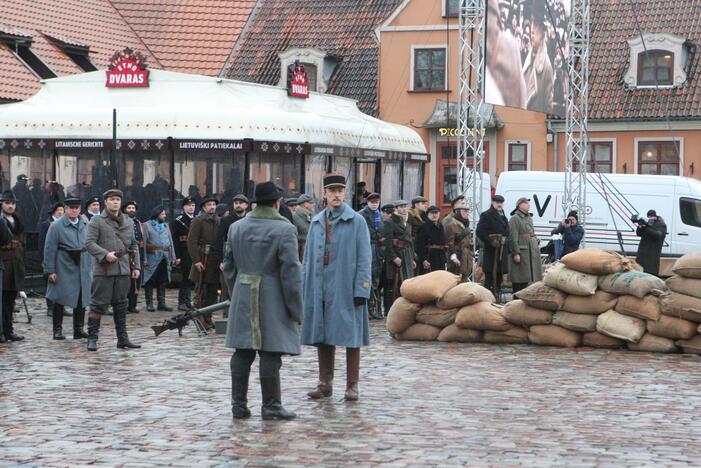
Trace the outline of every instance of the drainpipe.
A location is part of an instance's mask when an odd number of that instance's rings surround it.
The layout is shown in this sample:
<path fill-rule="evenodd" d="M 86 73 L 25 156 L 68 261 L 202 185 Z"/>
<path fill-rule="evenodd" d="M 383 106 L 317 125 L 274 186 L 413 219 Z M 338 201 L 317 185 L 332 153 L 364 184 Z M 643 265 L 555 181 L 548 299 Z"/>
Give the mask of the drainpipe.
<path fill-rule="evenodd" d="M 548 118 L 547 123 L 547 131 L 553 135 L 553 158 L 554 156 L 553 165 L 553 171 L 558 172 L 559 165 L 558 163 L 559 159 L 558 150 L 558 133 L 553 130 L 552 123 Z"/>

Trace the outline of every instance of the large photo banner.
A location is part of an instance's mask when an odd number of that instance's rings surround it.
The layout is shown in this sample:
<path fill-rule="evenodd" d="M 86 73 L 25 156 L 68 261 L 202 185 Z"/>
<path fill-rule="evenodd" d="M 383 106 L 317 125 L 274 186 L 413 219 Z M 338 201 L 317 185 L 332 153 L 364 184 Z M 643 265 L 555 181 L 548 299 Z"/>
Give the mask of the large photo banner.
<path fill-rule="evenodd" d="M 566 113 L 566 99 L 568 83 L 566 67 L 566 59 L 569 53 L 567 30 L 570 13 L 570 0 L 488 0 L 485 87 L 485 101 L 491 104 L 518 108 L 562 116 Z"/>

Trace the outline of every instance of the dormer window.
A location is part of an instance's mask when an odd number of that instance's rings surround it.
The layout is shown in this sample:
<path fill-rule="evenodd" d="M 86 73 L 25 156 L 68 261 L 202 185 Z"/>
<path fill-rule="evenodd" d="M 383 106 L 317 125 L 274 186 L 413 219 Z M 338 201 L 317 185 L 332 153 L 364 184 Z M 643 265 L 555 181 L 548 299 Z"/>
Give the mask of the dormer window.
<path fill-rule="evenodd" d="M 82 70 L 86 72 L 96 71 L 97 69 L 90 59 L 89 54 L 89 47 L 87 46 L 68 39 L 61 38 L 44 33 L 44 36 L 54 45 L 60 49 Z"/>
<path fill-rule="evenodd" d="M 686 71 L 688 56 L 687 44 L 684 38 L 668 33 L 644 33 L 642 36 L 638 35 L 628 40 L 630 51 L 629 67 L 624 76 L 624 83 L 629 88 L 666 88 L 683 86 L 687 79 Z"/>
<path fill-rule="evenodd" d="M 30 36 L 8 33 L 0 31 L 0 42 L 5 44 L 20 61 L 36 76 L 41 79 L 46 79 L 58 77 L 55 73 L 31 50 L 32 40 Z"/>
<path fill-rule="evenodd" d="M 652 50 L 638 54 L 638 80 L 637 82 L 639 86 L 669 86 L 673 85 L 674 55 L 672 52 L 664 50 Z"/>
<path fill-rule="evenodd" d="M 340 60 L 334 56 L 328 54 L 321 50 L 310 48 L 290 48 L 283 52 L 278 53 L 280 61 L 281 72 L 279 86 L 286 87 L 286 71 L 288 66 L 298 60 L 304 66 L 307 76 L 310 91 L 325 93 L 327 90 L 333 74 Z"/>

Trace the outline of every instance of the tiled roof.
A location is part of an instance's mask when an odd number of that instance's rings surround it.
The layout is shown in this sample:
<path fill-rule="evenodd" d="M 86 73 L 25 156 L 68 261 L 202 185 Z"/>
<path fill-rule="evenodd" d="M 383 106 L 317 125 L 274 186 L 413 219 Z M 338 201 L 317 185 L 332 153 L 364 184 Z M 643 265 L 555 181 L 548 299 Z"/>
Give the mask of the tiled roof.
<path fill-rule="evenodd" d="M 90 58 L 93 64 L 99 68 L 106 68 L 110 58 L 114 52 L 127 46 L 142 50 L 148 57 L 149 64 L 154 67 L 161 67 L 158 61 L 108 0 L 15 0 L 0 2 L 0 17 L 9 30 L 22 31 L 22 35 L 31 35 L 33 41 L 31 49 L 53 72 L 60 76 L 82 72 L 80 68 L 46 37 L 48 36 L 90 47 Z M 4 46 L 0 52 L 0 88 L 4 99 L 25 99 L 35 92 L 39 87 L 38 79 Z M 13 70 L 8 76 L 7 70 Z"/>
<path fill-rule="evenodd" d="M 162 65 L 168 70 L 215 76 L 219 74 L 248 18 L 252 9 L 256 2 L 251 0 L 111 0 L 112 3 L 146 44 Z"/>
<path fill-rule="evenodd" d="M 230 78 L 272 85 L 277 85 L 280 77 L 280 65 L 278 53 L 291 48 L 316 48 L 340 58 L 340 62 L 331 78 L 327 92 L 333 94 L 356 99 L 361 110 L 372 115 L 377 115 L 377 82 L 379 49 L 373 30 L 385 20 L 398 5 L 401 0 L 337 0 L 331 1 L 309 0 L 261 0 L 247 30 L 241 38 L 226 72 L 226 76 Z"/>
<path fill-rule="evenodd" d="M 635 24 L 636 16 L 643 33 L 672 33 L 687 39 L 696 47 L 701 46 L 701 0 L 633 0 L 635 13 L 631 12 L 631 2 L 618 0 L 592 0 L 591 6 L 590 47 L 589 110 L 591 119 L 665 119 L 665 115 L 672 119 L 701 118 L 701 48 L 689 56 L 688 80 L 680 89 L 626 89 L 622 82 L 622 77 L 628 67 L 630 51 L 627 40 L 639 34 Z"/>
<path fill-rule="evenodd" d="M 0 79 L 0 101 L 7 100 L 21 100 L 29 98 L 39 90 L 40 86 L 38 79 L 24 66 L 4 44 L 0 44 L 0 65 L 2 72 Z"/>

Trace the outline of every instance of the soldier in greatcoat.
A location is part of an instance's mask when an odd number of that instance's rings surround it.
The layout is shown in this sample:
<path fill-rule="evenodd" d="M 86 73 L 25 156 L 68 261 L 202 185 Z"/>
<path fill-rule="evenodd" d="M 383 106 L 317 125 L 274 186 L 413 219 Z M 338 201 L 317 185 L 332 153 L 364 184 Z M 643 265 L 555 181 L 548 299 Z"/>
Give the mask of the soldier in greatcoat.
<path fill-rule="evenodd" d="M 178 262 L 174 253 L 173 241 L 169 227 L 166 221 L 166 212 L 162 205 L 152 208 L 150 219 L 144 225 L 144 240 L 147 260 L 143 273 L 143 281 L 147 311 L 152 312 L 156 310 L 153 303 L 153 290 L 156 289 L 157 309 L 161 311 L 170 311 L 174 310 L 166 304 L 166 285 L 170 281 L 172 266 L 176 266 Z"/>
<path fill-rule="evenodd" d="M 180 260 L 181 279 L 179 287 L 178 298 L 178 310 L 185 311 L 190 311 L 193 307 L 191 297 L 192 282 L 189 278 L 192 265 L 191 259 L 188 251 L 187 244 L 191 222 L 194 217 L 196 207 L 195 198 L 184 198 L 182 202 L 183 213 L 175 218 L 171 226 L 171 230 L 174 242 L 176 259 Z"/>
<path fill-rule="evenodd" d="M 92 259 L 85 247 L 88 223 L 84 216 L 80 216 L 81 202 L 79 198 L 67 198 L 65 202 L 65 215 L 51 223 L 45 240 L 43 268 L 48 280 L 46 296 L 53 304 L 52 316 L 53 320 L 53 339 L 58 340 L 65 339 L 62 328 L 63 318 L 65 307 L 73 308 L 73 339 L 80 339 L 89 337 L 83 329 L 85 316 L 85 310 L 90 301 L 90 293 L 92 281 Z"/>
<path fill-rule="evenodd" d="M 307 395 L 314 399 L 332 396 L 332 383 L 334 374 L 335 350 L 337 346 L 346 347 L 347 375 L 345 400 L 358 400 L 358 389 L 360 358 L 360 348 L 369 344 L 368 300 L 371 294 L 372 278 L 372 257 L 369 233 L 365 219 L 344 202 L 346 191 L 346 179 L 340 174 L 327 174 L 323 179 L 326 208 L 314 216 L 308 234 L 303 267 L 304 289 L 304 317 L 302 328 L 302 344 L 316 346 L 319 360 L 319 385 Z"/>
<path fill-rule="evenodd" d="M 24 275 L 24 224 L 20 216 L 16 213 L 17 203 L 14 193 L 8 190 L 2 193 L 0 197 L 1 208 L 0 215 L 0 256 L 3 260 L 0 264 L 0 271 L 2 283 L 2 307 L 0 311 L 2 315 L 0 342 L 13 341 L 22 341 L 24 337 L 14 333 L 13 326 L 14 303 L 18 292 L 23 287 Z"/>
<path fill-rule="evenodd" d="M 491 207 L 481 214 L 476 229 L 476 235 L 481 245 L 480 263 L 485 276 L 484 286 L 495 294 L 495 298 L 499 298 L 503 276 L 508 270 L 508 245 L 509 225 L 503 209 L 504 197 L 500 195 L 493 195 L 491 201 Z"/>
<path fill-rule="evenodd" d="M 215 254 L 217 259 L 217 263 L 221 265 L 224 256 L 229 230 L 232 224 L 244 218 L 250 203 L 249 199 L 243 194 L 236 194 L 232 200 L 232 211 L 226 216 L 220 219 L 219 225 L 217 229 L 217 237 L 215 247 Z M 221 287 L 221 301 L 229 300 L 228 286 L 227 288 L 223 274 L 220 281 Z"/>
<path fill-rule="evenodd" d="M 247 397 L 250 368 L 258 352 L 260 360 L 259 371 L 263 403 L 261 413 L 263 419 L 293 419 L 296 415 L 282 407 L 280 383 L 281 356 L 285 354 L 294 355 L 300 354 L 299 328 L 302 318 L 302 291 L 301 268 L 298 258 L 296 228 L 278 212 L 283 193 L 272 181 L 255 186 L 256 208 L 230 228 L 224 260 L 224 274 L 231 293 L 232 301 L 229 311 L 226 341 L 226 347 L 236 349 L 230 363 L 232 386 L 232 413 L 234 418 L 247 418 L 251 414 L 247 406 Z"/>
<path fill-rule="evenodd" d="M 445 231 L 442 224 L 439 222 L 440 210 L 437 206 L 430 206 L 427 211 L 427 221 L 418 229 L 416 240 L 417 266 L 420 274 L 446 269 L 446 254 L 448 247 Z"/>
<path fill-rule="evenodd" d="M 528 198 L 520 198 L 517 202 L 516 206 L 509 221 L 509 235 L 508 239 L 509 249 L 509 276 L 511 280 L 514 294 L 529 285 L 527 284 L 542 280 L 542 265 L 540 257 L 540 248 L 538 238 L 535 233 L 532 217 L 529 211 L 530 205 Z"/>
<path fill-rule="evenodd" d="M 86 239 L 86 249 L 94 257 L 93 280 L 91 291 L 90 311 L 88 315 L 88 332 L 87 351 L 96 351 L 101 319 L 101 315 L 105 314 L 111 305 L 113 312 L 118 348 L 140 348 L 140 346 L 131 342 L 127 334 L 126 319 L 130 282 L 139 278 L 140 274 L 139 267 L 140 261 L 138 248 L 133 229 L 133 220 L 128 216 L 123 214 L 120 209 L 123 196 L 121 190 L 109 189 L 104 193 L 105 209 L 99 215 L 93 216 L 89 224 Z"/>
<path fill-rule="evenodd" d="M 467 205 L 463 203 L 455 206 L 451 220 L 447 223 L 445 230 L 448 247 L 447 253 L 448 257 L 448 271 L 461 276 L 461 282 L 468 281 L 469 275 L 471 274 L 474 262 L 474 254 L 472 232 L 470 228 L 469 213 Z"/>
<path fill-rule="evenodd" d="M 427 215 L 428 201 L 422 196 L 416 196 L 411 201 L 411 208 L 408 215 L 407 222 L 411 227 L 413 244 L 416 246 L 416 238 L 419 228 L 428 220 Z"/>
<path fill-rule="evenodd" d="M 376 193 L 371 193 L 365 197 L 366 206 L 358 212 L 365 220 L 369 229 L 372 254 L 372 288 L 379 296 L 379 288 L 380 278 L 382 271 L 382 257 L 381 253 L 383 249 L 382 224 L 383 224 L 380 208 L 380 194 Z M 369 310 L 372 319 L 382 319 L 382 310 Z"/>
<path fill-rule="evenodd" d="M 136 240 L 139 251 L 140 264 L 139 265 L 140 275 L 143 275 L 143 273 L 146 261 L 146 253 L 144 249 L 144 235 L 142 225 L 136 217 L 138 209 L 138 205 L 136 201 L 130 200 L 125 203 L 121 208 L 122 212 L 131 218 L 133 222 L 134 235 Z M 140 280 L 131 280 L 130 289 L 128 296 L 128 313 L 139 313 L 137 307 Z"/>
<path fill-rule="evenodd" d="M 195 283 L 196 306 L 200 308 L 217 303 L 217 293 L 220 282 L 220 270 L 215 248 L 218 227 L 220 220 L 215 212 L 218 201 L 213 197 L 207 196 L 202 199 L 200 205 L 201 213 L 191 222 L 187 245 L 192 264 L 189 279 Z M 213 329 L 214 325 L 211 318 L 211 314 L 201 316 L 200 323 L 205 329 Z"/>
<path fill-rule="evenodd" d="M 388 220 L 383 223 L 382 233 L 384 240 L 384 251 L 387 285 L 384 291 L 384 301 L 386 314 L 398 295 L 403 281 L 413 277 L 416 266 L 411 226 L 407 223 L 408 215 L 408 203 L 405 199 L 394 202 L 395 210 Z"/>

